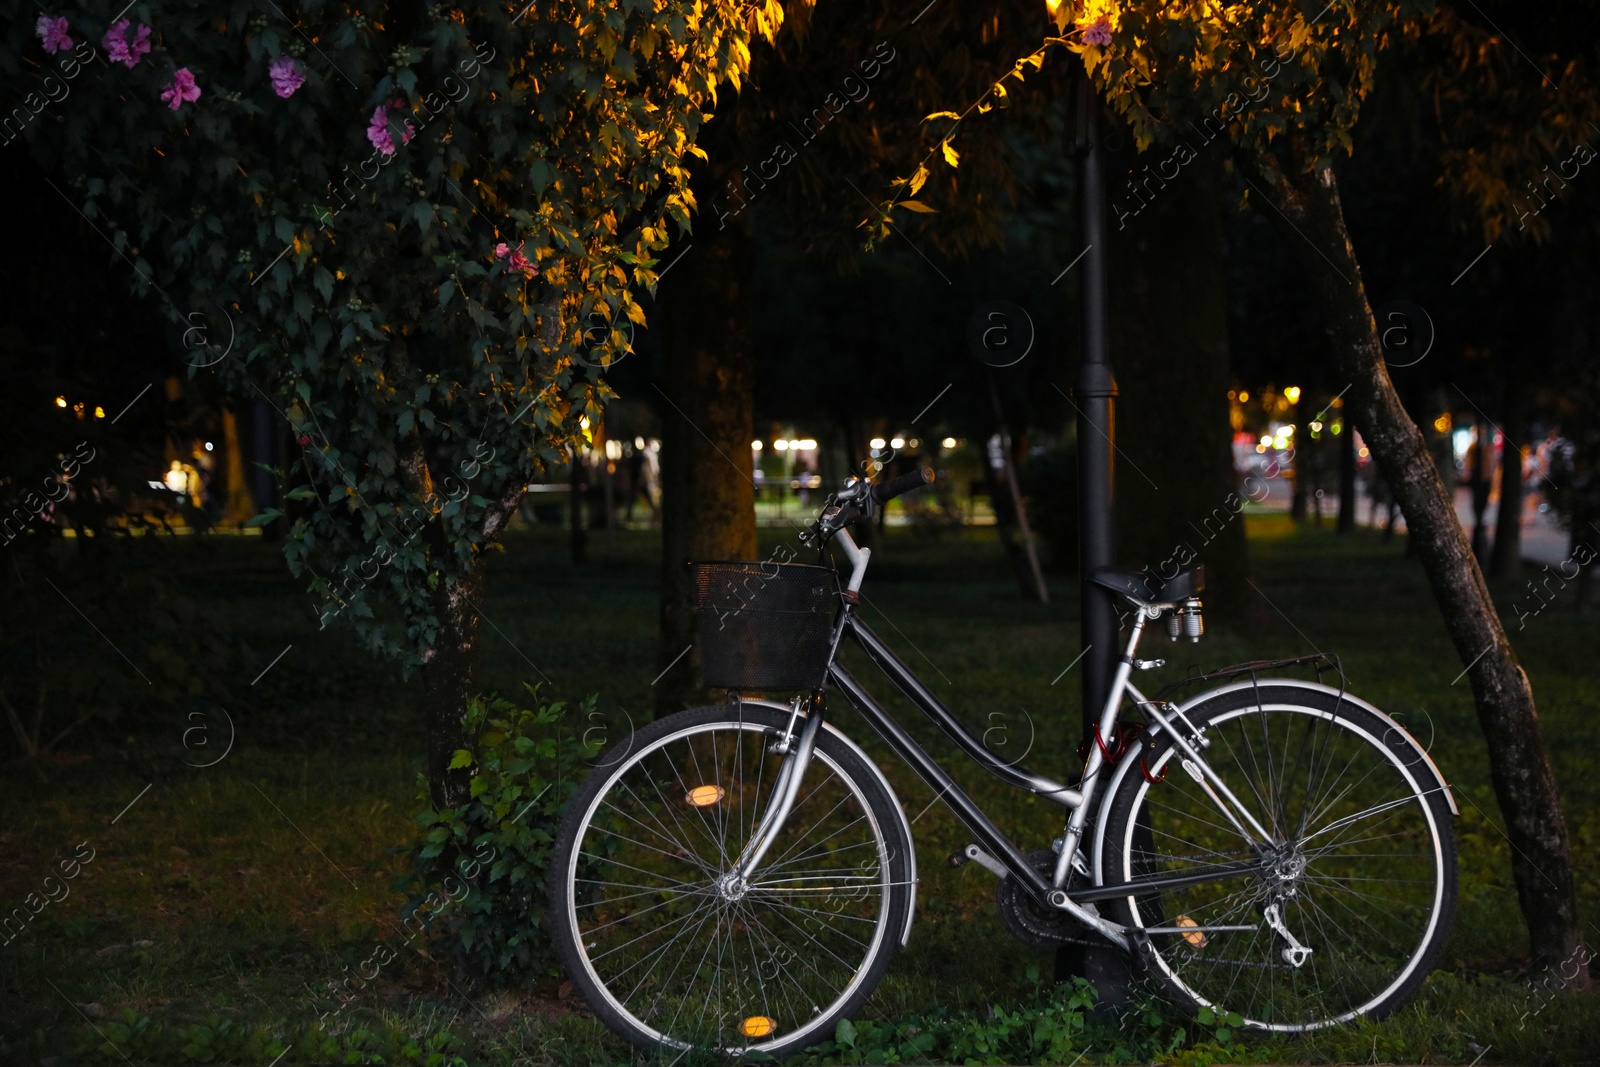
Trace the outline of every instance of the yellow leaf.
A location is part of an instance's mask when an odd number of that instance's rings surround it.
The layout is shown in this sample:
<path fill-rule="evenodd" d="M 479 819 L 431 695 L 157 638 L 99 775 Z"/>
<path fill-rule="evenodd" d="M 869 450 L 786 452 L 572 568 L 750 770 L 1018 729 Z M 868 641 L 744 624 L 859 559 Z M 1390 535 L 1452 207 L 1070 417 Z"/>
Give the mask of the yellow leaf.
<path fill-rule="evenodd" d="M 921 202 L 913 200 L 906 200 L 894 206 L 903 207 L 917 213 L 937 213 L 937 210 Z"/>
<path fill-rule="evenodd" d="M 919 164 L 918 168 L 910 180 L 910 191 L 914 197 L 920 190 L 929 176 L 929 172 L 926 166 Z"/>
<path fill-rule="evenodd" d="M 946 141 L 941 144 L 945 161 L 953 168 L 959 167 L 959 155 L 947 140 Z"/>
<path fill-rule="evenodd" d="M 927 115 L 923 121 L 929 121 L 940 118 L 947 118 L 954 119 L 959 121 L 960 115 L 951 111 L 940 111 Z"/>

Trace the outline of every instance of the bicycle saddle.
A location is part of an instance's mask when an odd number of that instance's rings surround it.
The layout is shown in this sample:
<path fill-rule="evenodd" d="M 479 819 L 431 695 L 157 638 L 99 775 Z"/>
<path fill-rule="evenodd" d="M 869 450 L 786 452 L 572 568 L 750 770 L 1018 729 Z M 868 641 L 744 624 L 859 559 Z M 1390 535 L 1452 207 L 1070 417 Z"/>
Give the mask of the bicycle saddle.
<path fill-rule="evenodd" d="M 1152 572 L 1112 566 L 1098 568 L 1090 573 L 1089 580 L 1120 595 L 1141 604 L 1178 602 L 1198 595 L 1204 590 L 1205 568 L 1200 564 L 1193 564 L 1164 579 Z"/>

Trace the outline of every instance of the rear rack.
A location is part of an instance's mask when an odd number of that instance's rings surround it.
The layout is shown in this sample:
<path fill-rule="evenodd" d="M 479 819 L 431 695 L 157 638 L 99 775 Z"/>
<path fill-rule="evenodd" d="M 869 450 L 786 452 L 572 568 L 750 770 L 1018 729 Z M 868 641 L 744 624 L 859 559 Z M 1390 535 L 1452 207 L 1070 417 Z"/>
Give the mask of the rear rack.
<path fill-rule="evenodd" d="M 1338 656 L 1319 652 L 1301 656 L 1288 658 L 1250 661 L 1203 673 L 1194 673 L 1197 668 L 1191 667 L 1188 676 L 1163 686 L 1154 699 L 1164 701 L 1180 690 L 1195 684 L 1228 679 L 1248 674 L 1255 675 L 1263 671 L 1311 665 L 1320 683 L 1325 672 L 1337 672 L 1341 693 L 1346 689 L 1344 672 Z"/>

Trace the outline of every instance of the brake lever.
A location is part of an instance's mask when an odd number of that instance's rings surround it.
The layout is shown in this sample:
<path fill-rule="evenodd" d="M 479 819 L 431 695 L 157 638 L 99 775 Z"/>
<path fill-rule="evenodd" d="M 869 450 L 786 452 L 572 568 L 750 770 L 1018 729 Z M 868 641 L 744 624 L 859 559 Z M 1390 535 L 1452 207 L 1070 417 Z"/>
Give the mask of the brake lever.
<path fill-rule="evenodd" d="M 799 539 L 804 546 L 822 549 L 828 536 L 835 532 L 828 521 L 840 510 L 837 503 L 838 494 L 830 494 L 827 498 L 817 520 L 799 534 Z"/>
<path fill-rule="evenodd" d="M 830 495 L 824 505 L 820 516 L 810 527 L 799 535 L 802 544 L 811 547 L 823 548 L 827 539 L 851 523 L 863 519 L 871 519 L 873 510 L 871 491 L 872 483 L 864 479 L 858 479 L 838 492 Z"/>

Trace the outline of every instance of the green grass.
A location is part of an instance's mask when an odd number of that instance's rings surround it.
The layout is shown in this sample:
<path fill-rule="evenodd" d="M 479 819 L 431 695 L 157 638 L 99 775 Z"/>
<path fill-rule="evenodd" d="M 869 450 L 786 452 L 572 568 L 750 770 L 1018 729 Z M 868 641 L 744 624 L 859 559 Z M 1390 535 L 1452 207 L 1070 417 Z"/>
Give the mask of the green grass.
<path fill-rule="evenodd" d="M 30 1063 L 112 1039 L 138 1061 L 268 1062 L 292 1042 L 283 1065 L 380 1055 L 389 1062 L 426 1062 L 430 1038 L 471 1063 L 624 1063 L 630 1055 L 557 986 L 478 998 L 452 986 L 441 966 L 410 950 L 361 983 L 358 1007 L 318 1025 L 327 984 L 357 973 L 382 939 L 395 943 L 400 895 L 391 888 L 412 830 L 420 731 L 409 687 L 335 631 L 323 631 L 271 546 L 243 539 L 183 539 L 149 545 L 225 618 L 259 670 L 288 644 L 291 650 L 256 686 L 241 679 L 235 749 L 213 768 L 185 767 L 172 724 L 136 724 L 76 739 L 82 761 L 6 767 L 0 789 L 0 904 L 14 909 L 83 841 L 95 857 L 0 955 L 0 1062 Z M 1549 998 L 1517 983 L 1527 948 L 1471 698 L 1418 565 L 1365 531 L 1347 539 L 1271 517 L 1250 519 L 1257 610 L 1241 620 L 1213 619 L 1199 646 L 1158 644 L 1171 663 L 1156 680 L 1180 677 L 1185 667 L 1322 650 L 1342 656 L 1352 691 L 1403 718 L 1453 782 L 1460 807 L 1462 898 L 1444 965 L 1413 1006 L 1390 1020 L 1287 1043 L 1237 1037 L 1225 1058 L 1272 1062 L 1455 1062 L 1510 1063 L 1591 1063 L 1595 994 L 1562 991 Z M 1070 776 L 1078 715 L 1075 658 L 1077 606 L 1071 578 L 1055 577 L 1050 606 L 1022 603 L 990 530 L 923 536 L 893 531 L 870 576 L 865 618 L 999 752 L 1043 773 Z M 493 565 L 483 638 L 483 687 L 515 694 L 524 680 L 547 679 L 547 692 L 572 699 L 596 691 L 612 733 L 648 716 L 656 671 L 657 550 L 649 532 L 594 533 L 587 567 L 569 565 L 561 532 L 516 530 Z M 847 707 L 834 706 L 833 719 L 881 760 L 915 823 L 921 881 L 915 932 L 862 1019 L 883 1025 L 1034 1002 L 1052 955 L 1010 942 L 994 913 L 992 878 L 974 865 L 951 869 L 943 859 L 970 839 L 927 788 L 889 758 Z M 1539 699 L 1542 726 L 1566 806 L 1584 918 L 1600 943 L 1600 747 L 1600 612 L 1575 613 L 1568 592 L 1514 637 Z M 958 779 L 1025 848 L 1043 848 L 1059 831 L 1060 809 L 1006 790 L 984 772 L 952 762 Z M 1099 1058 L 1161 1055 L 1160 1027 L 1133 1019 L 1129 1029 L 1090 1026 Z M 948 752 L 935 730 L 861 663 L 854 672 L 933 750 Z M 110 1051 L 85 1059 L 124 1062 Z"/>

